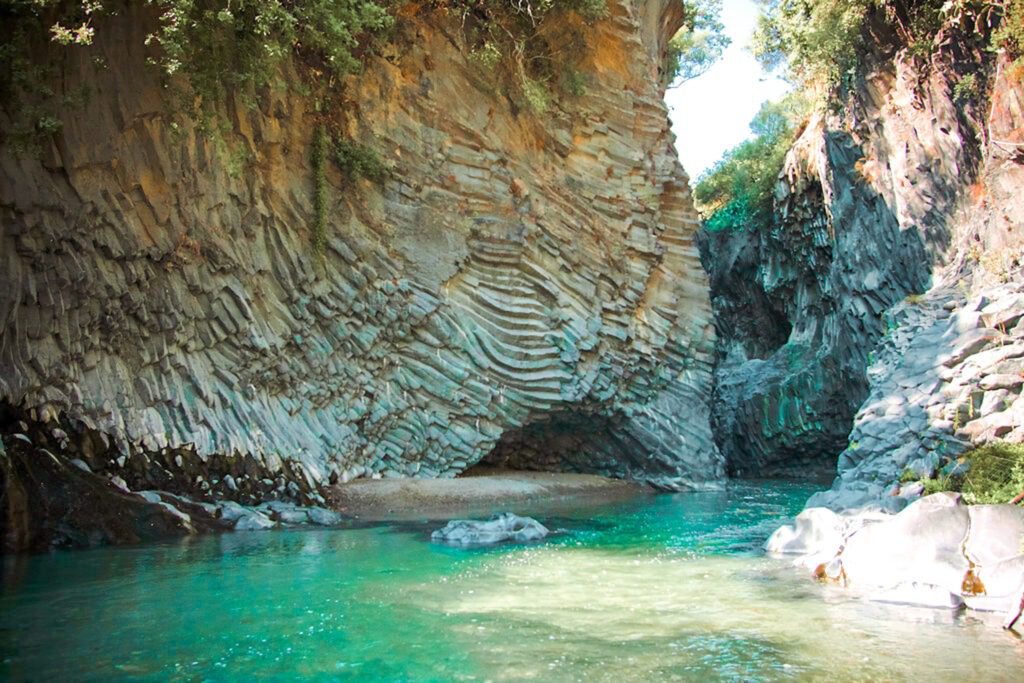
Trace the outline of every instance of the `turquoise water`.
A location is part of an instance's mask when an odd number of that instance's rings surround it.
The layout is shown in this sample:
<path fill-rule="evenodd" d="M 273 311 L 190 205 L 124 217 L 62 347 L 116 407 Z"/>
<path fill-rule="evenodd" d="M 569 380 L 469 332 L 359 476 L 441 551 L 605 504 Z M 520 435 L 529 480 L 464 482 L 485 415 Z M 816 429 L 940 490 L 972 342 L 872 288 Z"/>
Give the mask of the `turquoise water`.
<path fill-rule="evenodd" d="M 976 617 L 926 610 L 888 608 L 847 599 L 839 592 L 821 587 L 784 563 L 761 556 L 757 548 L 782 519 L 798 511 L 811 490 L 803 485 L 734 484 L 727 492 L 663 495 L 541 520 L 561 532 L 545 544 L 469 550 L 441 547 L 428 542 L 436 522 L 353 529 L 241 533 L 210 536 L 179 543 L 64 553 L 6 560 L 0 611 L 0 680 L 280 680 L 453 681 L 472 680 L 603 681 L 656 680 L 1022 680 L 1024 647 L 1019 639 Z"/>

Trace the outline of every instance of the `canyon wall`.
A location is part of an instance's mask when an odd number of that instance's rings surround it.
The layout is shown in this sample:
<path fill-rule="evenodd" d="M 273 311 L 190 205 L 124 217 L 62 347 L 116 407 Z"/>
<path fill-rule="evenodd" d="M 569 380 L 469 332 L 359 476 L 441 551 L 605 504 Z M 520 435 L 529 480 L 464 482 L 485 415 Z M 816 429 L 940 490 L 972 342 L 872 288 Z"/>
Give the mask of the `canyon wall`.
<path fill-rule="evenodd" d="M 608 16 L 585 28 L 588 48 L 578 67 L 589 81 L 584 95 L 564 98 L 542 115 L 520 109 L 469 58 L 455 22 L 423 5 L 406 8 L 392 43 L 366 59 L 364 73 L 347 79 L 347 134 L 377 151 L 390 171 L 380 185 L 328 168 L 326 241 L 322 255 L 313 251 L 313 103 L 296 88 L 263 91 L 253 107 L 228 94 L 216 136 L 173 112 L 158 77 L 146 64 L 145 36 L 154 19 L 148 8 L 131 5 L 104 22 L 93 47 L 70 54 L 61 70 L 62 88 L 89 83 L 94 95 L 79 109 L 70 109 L 40 158 L 0 149 L 0 397 L 6 403 L 4 431 L 29 433 L 37 446 L 83 462 L 102 477 L 118 477 L 131 489 L 162 489 L 203 498 L 225 496 L 251 501 L 280 496 L 321 503 L 327 486 L 359 477 L 452 477 L 484 459 L 517 467 L 597 472 L 675 490 L 719 485 L 725 471 L 707 421 L 714 339 L 707 284 L 694 240 L 698 224 L 662 101 L 666 44 L 682 20 L 680 2 L 610 1 Z"/>
<path fill-rule="evenodd" d="M 973 442 L 962 421 L 951 421 L 969 388 L 944 386 L 957 348 L 996 323 L 979 312 L 999 297 L 1012 310 L 1013 281 L 1020 279 L 1023 216 L 1014 195 L 1022 189 L 1020 69 L 983 49 L 983 34 L 952 34 L 927 58 L 915 57 L 882 25 L 876 25 L 853 86 L 824 113 L 812 117 L 789 152 L 775 192 L 772 225 L 740 231 L 704 232 L 701 236 L 702 255 L 710 276 L 718 329 L 718 358 L 713 417 L 716 435 L 731 472 L 742 474 L 835 472 L 839 452 L 837 489 L 854 479 L 870 478 L 872 495 L 888 490 L 909 462 L 931 472 Z M 985 337 L 995 346 L 1010 343 L 1009 328 Z M 1013 405 L 1019 382 L 998 402 L 1000 411 Z M 868 459 L 877 465 L 857 475 L 847 474 Z M 946 321 L 931 334 L 913 339 L 936 320 Z M 1017 319 L 1005 312 L 997 318 L 1012 328 Z M 1019 423 L 998 433 L 1020 435 Z M 957 85 L 967 76 L 976 89 Z M 896 376 L 884 369 L 905 365 Z M 987 300 L 979 291 L 995 285 Z"/>

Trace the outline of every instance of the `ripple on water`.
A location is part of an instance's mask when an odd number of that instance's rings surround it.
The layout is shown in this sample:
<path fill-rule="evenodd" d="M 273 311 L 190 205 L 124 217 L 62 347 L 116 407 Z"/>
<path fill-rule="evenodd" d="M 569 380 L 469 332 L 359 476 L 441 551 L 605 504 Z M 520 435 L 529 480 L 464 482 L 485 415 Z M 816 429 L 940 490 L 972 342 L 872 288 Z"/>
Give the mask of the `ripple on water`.
<path fill-rule="evenodd" d="M 811 490 L 794 484 L 739 484 L 724 492 L 659 496 L 541 520 L 562 531 L 544 544 L 467 550 L 429 544 L 430 523 L 358 529 L 231 534 L 171 544 L 71 553 L 7 560 L 0 609 L 0 679 L 236 680 L 250 676 L 320 680 L 486 680 L 599 681 L 650 680 L 909 680 L 1016 680 L 1024 665 L 1021 643 L 979 618 L 929 610 L 900 609 L 849 601 L 838 591 L 820 587 L 783 564 L 760 556 L 759 545 L 781 520 L 797 511 Z"/>

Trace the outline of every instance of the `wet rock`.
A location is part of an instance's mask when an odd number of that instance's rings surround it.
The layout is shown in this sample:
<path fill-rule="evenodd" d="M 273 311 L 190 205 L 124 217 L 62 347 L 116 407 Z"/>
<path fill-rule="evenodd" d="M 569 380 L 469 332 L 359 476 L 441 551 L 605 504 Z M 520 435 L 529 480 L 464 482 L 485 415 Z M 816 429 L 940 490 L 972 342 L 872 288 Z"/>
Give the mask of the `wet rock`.
<path fill-rule="evenodd" d="M 13 439 L 6 443 L 0 442 L 0 483 L 3 493 L 0 497 L 0 528 L 5 552 L 40 552 L 56 547 L 82 547 L 150 541 L 216 529 L 216 525 L 201 518 L 188 519 L 181 512 L 122 491 L 112 486 L 106 479 L 82 470 L 50 452 L 31 448 L 22 440 Z"/>
<path fill-rule="evenodd" d="M 275 522 L 262 513 L 254 510 L 247 510 L 240 515 L 236 520 L 234 524 L 234 529 L 238 531 L 259 530 L 269 529 L 276 526 Z"/>
<path fill-rule="evenodd" d="M 544 539 L 548 534 L 549 530 L 532 518 L 518 516 L 512 513 L 503 513 L 486 521 L 470 520 L 454 520 L 449 522 L 442 528 L 433 532 L 430 539 L 434 542 L 455 545 L 490 545 L 507 541 L 518 542 L 529 542 Z"/>
<path fill-rule="evenodd" d="M 342 518 L 339 513 L 320 507 L 309 507 L 307 511 L 309 522 L 316 525 L 325 526 L 333 526 L 341 523 Z"/>

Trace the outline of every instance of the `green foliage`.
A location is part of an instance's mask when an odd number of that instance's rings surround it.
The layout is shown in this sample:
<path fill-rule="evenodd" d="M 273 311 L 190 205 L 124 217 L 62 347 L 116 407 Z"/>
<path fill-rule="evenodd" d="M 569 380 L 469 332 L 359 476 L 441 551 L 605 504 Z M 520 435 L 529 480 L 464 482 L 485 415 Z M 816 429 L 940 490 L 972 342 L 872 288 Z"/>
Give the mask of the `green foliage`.
<path fill-rule="evenodd" d="M 971 73 L 961 77 L 954 86 L 953 91 L 953 101 L 959 104 L 963 104 L 974 100 L 979 95 L 977 81 L 975 74 Z"/>
<path fill-rule="evenodd" d="M 1005 49 L 1020 65 L 1024 58 L 1024 0 L 1008 0 L 1003 7 L 1002 21 L 992 36 L 992 47 Z"/>
<path fill-rule="evenodd" d="M 537 114 L 544 114 L 548 109 L 550 105 L 550 97 L 549 92 L 544 82 L 526 76 L 523 80 L 522 85 L 523 97 L 525 102 L 532 111 Z"/>
<path fill-rule="evenodd" d="M 252 100 L 256 91 L 275 82 L 283 62 L 296 54 L 318 82 L 359 70 L 358 52 L 394 23 L 384 4 L 373 0 L 145 0 L 160 10 L 157 27 L 146 39 L 146 44 L 158 48 L 152 60 L 180 95 L 180 105 L 190 114 L 208 113 L 228 91 Z M 21 149 L 37 147 L 59 124 L 58 113 L 69 106 L 68 95 L 58 96 L 51 84 L 56 81 L 56 67 L 66 53 L 54 48 L 90 50 L 97 30 L 102 31 L 103 5 L 95 0 L 0 0 L 0 102 L 13 123 L 6 135 Z"/>
<path fill-rule="evenodd" d="M 1005 503 L 1010 501 L 1017 495 L 1024 491 L 1024 444 L 1014 444 L 1002 442 L 991 442 L 982 446 L 977 447 L 963 456 L 970 464 L 969 470 L 963 478 L 961 489 L 967 503 Z"/>
<path fill-rule="evenodd" d="M 760 0 L 761 10 L 751 48 L 766 70 L 773 71 L 783 66 L 788 76 L 795 81 L 805 85 L 830 87 L 838 83 L 856 66 L 858 49 L 862 42 L 862 26 L 867 13 L 876 0 Z"/>
<path fill-rule="evenodd" d="M 391 171 L 373 149 L 348 139 L 334 139 L 327 131 L 324 125 L 318 125 L 314 132 L 310 152 L 310 159 L 313 177 L 313 199 L 314 219 L 311 229 L 312 237 L 312 249 L 315 254 L 322 255 L 326 247 L 327 237 L 327 212 L 329 200 L 329 186 L 326 173 L 328 161 L 333 161 L 348 180 L 367 179 L 376 182 L 383 182 Z"/>
<path fill-rule="evenodd" d="M 722 0 L 684 0 L 686 19 L 684 25 L 670 41 L 668 49 L 668 82 L 681 83 L 699 76 L 706 72 L 721 56 L 724 51 L 732 42 L 724 32 L 724 26 L 721 20 L 721 8 Z"/>
<path fill-rule="evenodd" d="M 364 178 L 377 182 L 383 181 L 387 176 L 389 172 L 388 168 L 373 149 L 350 140 L 340 139 L 334 143 L 333 152 L 333 159 L 342 171 L 352 180 Z"/>
<path fill-rule="evenodd" d="M 693 191 L 697 207 L 705 221 L 705 228 L 712 231 L 750 228 L 767 223 L 770 218 L 775 184 L 797 128 L 807 111 L 807 101 L 797 94 L 792 94 L 778 101 L 765 103 L 750 124 L 753 137 L 725 153 L 720 161 L 699 178 Z"/>
<path fill-rule="evenodd" d="M 970 504 L 995 504 L 1008 503 L 1024 491 L 1024 443 L 991 442 L 972 449 L 961 456 L 957 462 L 966 462 L 968 466 L 966 474 L 959 475 L 939 473 L 936 477 L 922 480 L 925 495 L 945 491 L 961 492 L 965 501 Z M 906 469 L 900 479 L 903 483 L 914 481 L 917 477 Z"/>
<path fill-rule="evenodd" d="M 587 85 L 587 80 L 585 75 L 580 71 L 570 66 L 563 69 L 561 74 L 560 83 L 560 87 L 562 91 L 573 97 L 580 97 L 585 94 Z"/>
<path fill-rule="evenodd" d="M 586 80 L 577 65 L 588 46 L 578 21 L 550 22 L 552 17 L 573 13 L 587 23 L 599 20 L 607 14 L 606 0 L 434 0 L 434 6 L 444 8 L 455 15 L 469 46 L 469 61 L 486 73 L 496 87 L 525 110 L 537 115 L 547 113 L 561 95 L 578 97 L 584 93 Z"/>
<path fill-rule="evenodd" d="M 299 2 L 284 0 L 146 0 L 161 10 L 159 28 L 147 37 L 147 43 L 161 48 L 155 62 L 168 78 L 181 77 L 190 85 L 190 95 L 199 99 L 200 105 L 214 103 L 226 91 L 250 93 L 273 82 L 283 61 L 294 53 L 330 77 L 357 72 L 361 66 L 355 52 L 361 44 L 390 27 L 393 21 L 384 5 L 370 0 L 303 0 Z"/>
<path fill-rule="evenodd" d="M 313 252 L 318 255 L 322 254 L 326 245 L 327 203 L 326 157 L 328 142 L 328 137 L 323 126 L 318 126 L 314 132 L 310 153 L 310 158 L 313 171 L 313 192 L 314 222 L 312 227 L 313 245 Z"/>

